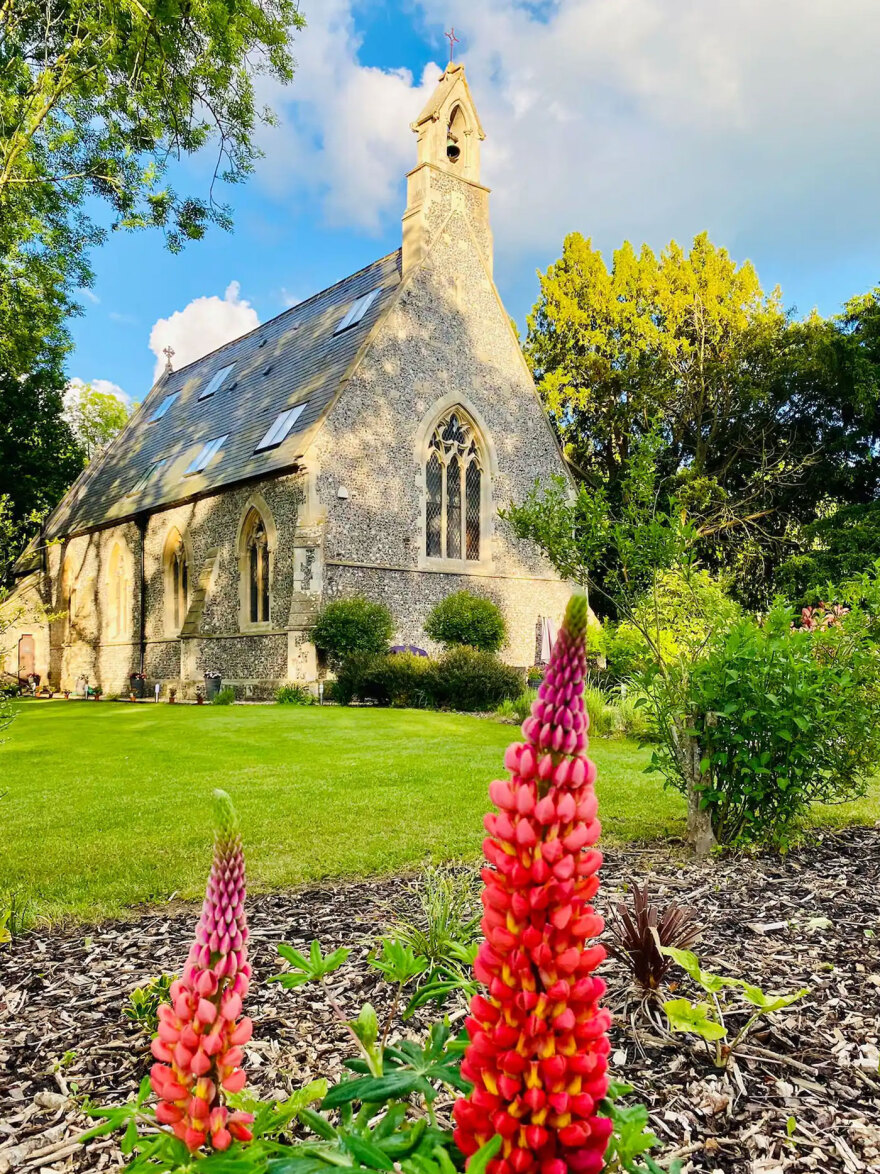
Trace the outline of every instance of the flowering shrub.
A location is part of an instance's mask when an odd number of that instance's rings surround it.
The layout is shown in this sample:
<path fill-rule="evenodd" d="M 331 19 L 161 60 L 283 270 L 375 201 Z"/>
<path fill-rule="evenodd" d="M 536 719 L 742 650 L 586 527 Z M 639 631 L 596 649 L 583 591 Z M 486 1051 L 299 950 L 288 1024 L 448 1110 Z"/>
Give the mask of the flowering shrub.
<path fill-rule="evenodd" d="M 604 946 L 587 944 L 604 926 L 590 904 L 599 887 L 600 852 L 586 849 L 599 838 L 594 765 L 585 757 L 587 722 L 583 701 L 587 605 L 583 596 L 572 598 L 531 717 L 522 726 L 527 742 L 510 746 L 504 759 L 512 780 L 492 782 L 489 795 L 499 811 L 486 817 L 484 915 L 485 939 L 476 958 L 475 974 L 486 990 L 474 996 L 466 1025 L 470 1041 L 460 1072 L 475 1088 L 455 1105 L 455 1140 L 464 1154 L 473 1154 L 496 1134 L 503 1138 L 499 1156 L 489 1166 L 490 1174 L 567 1174 L 568 1170 L 588 1174 L 600 1171 L 613 1122 L 595 1111 L 608 1090 L 607 1068 L 609 1013 L 598 1006 L 606 985 L 592 973 L 605 956 Z"/>

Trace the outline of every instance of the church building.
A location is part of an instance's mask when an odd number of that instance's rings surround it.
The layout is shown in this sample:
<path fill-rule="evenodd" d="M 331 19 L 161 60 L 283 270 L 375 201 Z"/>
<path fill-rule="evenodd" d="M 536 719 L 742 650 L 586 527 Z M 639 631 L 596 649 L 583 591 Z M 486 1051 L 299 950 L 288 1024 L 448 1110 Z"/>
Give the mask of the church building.
<path fill-rule="evenodd" d="M 526 494 L 535 482 L 567 471 L 493 280 L 488 190 L 480 181 L 480 146 L 484 135 L 461 64 L 450 64 L 416 123 L 417 160 L 409 174 L 401 248 L 178 371 L 167 368 L 121 433 L 90 465 L 49 518 L 42 535 L 20 562 L 19 600 L 41 600 L 53 617 L 42 626 L 28 613 L 7 657 L 7 671 L 35 671 L 56 689 L 72 689 L 83 675 L 106 692 L 127 692 L 130 673 L 143 672 L 149 682 L 191 697 L 207 671 L 218 672 L 240 697 L 268 697 L 284 681 L 315 682 L 319 670 L 308 632 L 318 610 L 328 600 L 360 594 L 385 604 L 393 615 L 397 642 L 435 650 L 423 631 L 429 609 L 450 593 L 466 589 L 497 601 L 507 619 L 510 641 L 501 656 L 518 667 L 536 662 L 544 620 L 560 618 L 570 589 L 534 547 L 513 537 L 497 511 Z"/>

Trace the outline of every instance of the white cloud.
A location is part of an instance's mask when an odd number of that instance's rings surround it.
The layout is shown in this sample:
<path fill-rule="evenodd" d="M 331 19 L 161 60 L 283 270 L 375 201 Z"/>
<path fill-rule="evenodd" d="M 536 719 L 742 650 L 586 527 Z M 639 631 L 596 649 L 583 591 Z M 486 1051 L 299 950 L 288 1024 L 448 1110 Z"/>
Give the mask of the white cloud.
<path fill-rule="evenodd" d="M 86 287 L 81 287 L 78 292 L 82 296 L 93 305 L 100 304 L 100 297 L 97 295 L 90 289 Z"/>
<path fill-rule="evenodd" d="M 417 82 L 408 69 L 384 69 L 360 66 L 357 56 L 359 47 L 349 0 L 326 0 L 310 14 L 308 28 L 299 42 L 298 63 L 293 86 L 287 90 L 268 80 L 259 84 L 259 98 L 273 107 L 279 115 L 281 125 L 261 131 L 261 144 L 267 156 L 258 167 L 261 181 L 275 194 L 287 197 L 293 192 L 319 198 L 327 223 L 375 232 L 388 214 L 402 215 L 399 194 L 401 180 L 414 163 L 415 141 L 410 125 L 440 76 L 441 68 L 428 64 Z"/>
<path fill-rule="evenodd" d="M 166 318 L 161 318 L 153 325 L 148 344 L 156 357 L 154 380 L 158 378 L 165 366 L 164 349 L 169 346 L 174 349 L 173 366 L 177 369 L 199 358 L 225 343 L 246 333 L 259 325 L 259 317 L 250 303 L 240 297 L 240 283 L 233 280 L 227 287 L 222 299 L 215 295 L 196 298 L 183 309 L 176 311 Z"/>
<path fill-rule="evenodd" d="M 731 0 L 725 5 L 664 0 L 547 0 L 420 0 L 415 16 L 433 31 L 452 23 L 462 29 L 468 77 L 487 133 L 482 177 L 494 190 L 492 208 L 497 252 L 503 260 L 558 253 L 564 233 L 577 228 L 607 247 L 627 238 L 660 246 L 673 235 L 685 239 L 704 228 L 740 256 L 746 249 L 791 259 L 808 252 L 814 267 L 880 242 L 876 192 L 880 189 L 880 71 L 876 66 L 880 5 L 864 0 Z M 360 66 L 350 0 L 328 0 L 314 11 L 299 44 L 299 68 L 290 90 L 269 87 L 260 95 L 279 111 L 283 125 L 265 133 L 260 180 L 278 193 L 319 197 L 328 222 L 370 231 L 401 215 L 400 182 L 415 160 L 415 139 L 408 128 L 440 73 L 430 64 L 418 80 L 406 71 Z"/>
<path fill-rule="evenodd" d="M 78 377 L 73 377 L 68 382 L 65 392 L 65 401 L 67 405 L 71 400 L 86 383 L 100 393 L 114 395 L 128 405 L 133 403 L 132 397 L 117 384 L 105 379 L 99 379 L 84 380 Z"/>

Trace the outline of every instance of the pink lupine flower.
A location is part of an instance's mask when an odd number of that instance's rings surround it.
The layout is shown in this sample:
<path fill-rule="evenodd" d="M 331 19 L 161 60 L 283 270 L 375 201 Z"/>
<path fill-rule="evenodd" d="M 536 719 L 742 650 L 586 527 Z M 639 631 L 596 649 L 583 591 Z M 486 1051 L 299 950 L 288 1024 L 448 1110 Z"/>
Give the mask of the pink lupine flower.
<path fill-rule="evenodd" d="M 603 946 L 587 944 L 604 926 L 590 904 L 598 889 L 601 854 L 592 847 L 600 833 L 594 785 L 596 768 L 585 755 L 588 720 L 583 701 L 587 604 L 583 596 L 570 600 L 539 696 L 522 730 L 528 742 L 509 746 L 504 760 L 512 778 L 491 783 L 489 795 L 499 811 L 486 816 L 485 856 L 482 929 L 485 935 L 473 971 L 485 990 L 473 998 L 466 1027 L 470 1040 L 460 1072 L 475 1088 L 454 1105 L 455 1141 L 468 1157 L 497 1133 L 504 1139 L 497 1158 L 488 1165 L 489 1174 L 595 1174 L 602 1169 L 612 1121 L 596 1114 L 596 1105 L 606 1095 L 609 1013 L 598 1006 L 606 985 L 592 973 L 606 955 Z"/>
<path fill-rule="evenodd" d="M 245 869 L 237 818 L 229 796 L 221 790 L 214 790 L 215 824 L 214 856 L 196 936 L 181 978 L 170 987 L 171 1004 L 160 1005 L 158 1032 L 151 1045 L 156 1062 L 151 1069 L 151 1084 L 160 1100 L 155 1112 L 158 1120 L 168 1126 L 193 1152 L 204 1146 L 226 1150 L 233 1140 L 251 1140 L 252 1114 L 227 1109 L 224 1094 L 240 1092 L 247 1079 L 241 1064 L 244 1046 L 253 1032 L 250 1018 L 240 1016 L 251 973 L 247 951 L 248 932 L 245 914 Z"/>

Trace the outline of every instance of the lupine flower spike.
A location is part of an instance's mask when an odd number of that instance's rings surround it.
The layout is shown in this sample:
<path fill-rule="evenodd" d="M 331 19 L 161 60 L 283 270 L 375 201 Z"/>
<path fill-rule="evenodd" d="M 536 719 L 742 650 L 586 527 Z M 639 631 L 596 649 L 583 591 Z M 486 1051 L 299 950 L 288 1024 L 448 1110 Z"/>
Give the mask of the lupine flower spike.
<path fill-rule="evenodd" d="M 492 782 L 489 794 L 498 811 L 484 818 L 489 836 L 484 842 L 483 940 L 475 964 L 475 975 L 486 991 L 473 996 L 466 1025 L 470 1040 L 460 1072 L 475 1088 L 455 1105 L 455 1142 L 468 1157 L 495 1134 L 503 1136 L 502 1149 L 488 1168 L 490 1174 L 592 1174 L 601 1170 L 612 1121 L 596 1115 L 596 1105 L 606 1095 L 609 1013 L 598 1006 L 606 985 L 592 973 L 606 955 L 603 946 L 588 944 L 604 927 L 591 904 L 599 886 L 600 853 L 591 847 L 599 837 L 594 765 L 585 755 L 588 721 L 583 701 L 587 604 L 584 596 L 574 596 L 569 603 L 539 695 L 522 729 L 527 742 L 510 745 L 504 758 L 511 780 Z"/>
<path fill-rule="evenodd" d="M 158 1035 L 152 1040 L 152 1052 L 157 1061 L 151 1069 L 151 1084 L 159 1099 L 155 1114 L 194 1152 L 203 1146 L 225 1151 L 234 1139 L 250 1141 L 252 1114 L 227 1109 L 224 1094 L 241 1091 L 247 1077 L 241 1066 L 243 1047 L 251 1037 L 252 1021 L 241 1017 L 243 1000 L 247 993 L 251 971 L 247 951 L 248 932 L 245 914 L 245 869 L 237 818 L 229 796 L 221 790 L 214 791 L 215 828 L 214 858 L 195 939 L 182 975 L 170 988 L 171 1004 L 160 1005 Z"/>

